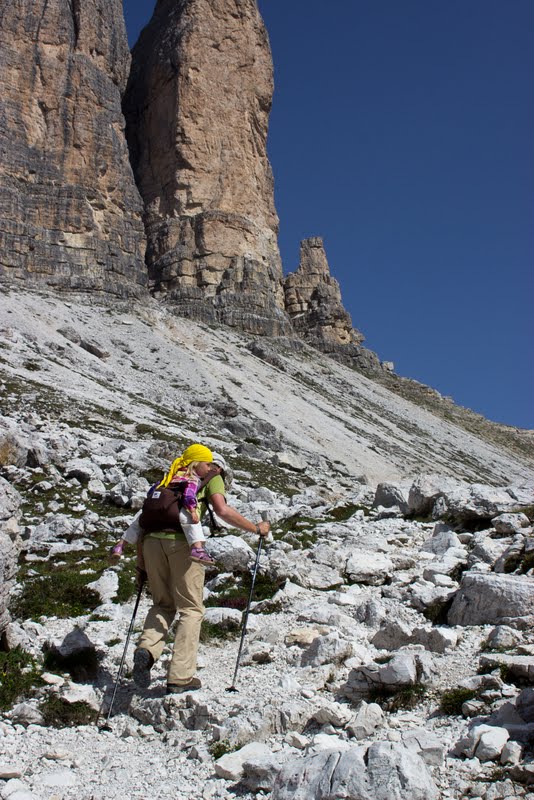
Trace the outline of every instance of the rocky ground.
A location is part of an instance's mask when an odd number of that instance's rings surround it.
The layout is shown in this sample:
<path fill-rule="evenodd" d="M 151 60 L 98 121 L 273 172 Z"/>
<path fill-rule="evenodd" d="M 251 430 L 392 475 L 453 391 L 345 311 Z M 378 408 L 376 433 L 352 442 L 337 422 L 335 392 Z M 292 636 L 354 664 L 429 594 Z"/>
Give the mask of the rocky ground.
<path fill-rule="evenodd" d="M 461 432 L 360 377 L 333 364 L 321 392 L 310 387 L 313 405 L 304 412 L 304 381 L 296 388 L 287 363 L 277 394 L 271 364 L 255 357 L 256 386 L 245 355 L 240 378 L 214 330 L 208 351 L 196 362 L 185 338 L 178 372 L 187 373 L 192 392 L 174 390 L 149 369 L 150 358 L 164 358 L 166 350 L 150 351 L 164 334 L 160 317 L 147 322 L 116 312 L 93 310 L 36 297 L 21 304 L 3 304 L 0 514 L 3 649 L 0 653 L 2 716 L 0 722 L 0 795 L 4 798 L 232 798 L 446 798 L 534 798 L 534 596 L 533 481 L 529 466 L 473 438 L 460 450 Z M 234 471 L 228 501 L 253 520 L 268 511 L 274 534 L 263 551 L 236 692 L 230 693 L 257 539 L 222 530 L 209 538 L 219 568 L 208 573 L 199 673 L 204 688 L 183 696 L 165 697 L 165 666 L 171 646 L 155 669 L 149 690 L 136 690 L 131 680 L 132 642 L 108 730 L 94 720 L 102 703 L 105 719 L 135 600 L 132 555 L 112 567 L 105 557 L 110 545 L 129 523 L 148 487 L 181 445 L 198 438 L 225 454 Z M 353 386 L 345 415 L 327 395 L 334 375 Z M 239 397 L 221 392 L 232 374 L 242 383 Z M 350 439 L 348 405 L 363 412 Z M 422 430 L 436 449 L 436 470 L 431 470 Z M 358 464 L 351 469 L 345 448 L 332 448 L 337 433 Z M 137 632 L 151 600 L 144 594 L 136 623 Z M 178 338 L 182 321 L 166 320 L 166 330 Z M 385 435 L 404 419 L 405 438 Z M 478 464 L 491 481 L 473 483 Z M 144 338 L 145 361 L 132 328 Z M 453 451 L 463 466 L 454 474 Z M 364 461 L 374 436 L 376 452 Z M 302 419 L 302 441 L 298 444 L 298 415 Z M 279 412 L 288 424 L 274 425 Z"/>

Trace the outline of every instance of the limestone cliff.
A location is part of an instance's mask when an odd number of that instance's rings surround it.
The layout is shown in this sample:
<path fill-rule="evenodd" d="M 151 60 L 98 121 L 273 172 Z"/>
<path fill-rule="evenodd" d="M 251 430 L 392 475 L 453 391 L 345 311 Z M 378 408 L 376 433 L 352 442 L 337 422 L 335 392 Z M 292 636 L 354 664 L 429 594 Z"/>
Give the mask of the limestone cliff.
<path fill-rule="evenodd" d="M 6 280 L 65 289 L 100 290 L 117 295 L 138 293 L 146 282 L 142 206 L 128 159 L 120 97 L 127 79 L 130 61 L 121 0 L 19 0 L 15 3 L 3 2 L 0 18 L 0 276 Z"/>
<path fill-rule="evenodd" d="M 158 0 L 153 17 L 132 52 L 132 69 L 124 104 L 130 152 L 137 182 L 144 201 L 149 276 L 157 295 L 165 298 L 182 315 L 233 325 L 254 333 L 276 335 L 290 329 L 284 310 L 281 263 L 277 243 L 278 220 L 274 206 L 272 173 L 265 149 L 273 87 L 272 63 L 268 37 L 254 0 Z"/>

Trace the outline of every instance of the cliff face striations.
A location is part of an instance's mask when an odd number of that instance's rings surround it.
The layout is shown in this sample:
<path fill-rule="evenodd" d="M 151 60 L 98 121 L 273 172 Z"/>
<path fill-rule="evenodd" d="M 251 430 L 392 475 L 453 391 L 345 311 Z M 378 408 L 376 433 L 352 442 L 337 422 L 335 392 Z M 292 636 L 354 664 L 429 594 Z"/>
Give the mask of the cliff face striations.
<path fill-rule="evenodd" d="M 120 0 L 19 0 L 15 3 L 4 3 L 0 17 L 0 261 L 0 276 L 8 280 L 63 289 L 106 291 L 115 295 L 138 294 L 146 283 L 142 206 L 128 159 L 120 97 L 127 79 L 130 60 Z"/>
<path fill-rule="evenodd" d="M 149 276 L 157 294 L 175 306 L 179 314 L 236 326 L 253 333 L 277 335 L 291 329 L 284 310 L 281 263 L 277 243 L 278 220 L 274 206 L 272 173 L 265 148 L 273 88 L 272 62 L 268 37 L 254 0 L 158 0 L 154 14 L 133 50 L 131 74 L 124 103 L 128 141 L 136 179 L 144 201 Z"/>

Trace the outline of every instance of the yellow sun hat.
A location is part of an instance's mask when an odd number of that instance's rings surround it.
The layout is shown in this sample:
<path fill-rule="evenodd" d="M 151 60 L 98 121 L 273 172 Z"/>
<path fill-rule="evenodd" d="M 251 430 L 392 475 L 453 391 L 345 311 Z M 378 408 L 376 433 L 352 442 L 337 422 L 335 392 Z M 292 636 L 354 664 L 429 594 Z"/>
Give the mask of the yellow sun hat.
<path fill-rule="evenodd" d="M 163 487 L 168 486 L 175 474 L 181 469 L 193 462 L 204 462 L 211 463 L 213 460 L 213 453 L 209 448 L 199 443 L 196 443 L 189 446 L 171 465 L 170 469 L 158 486 Z"/>

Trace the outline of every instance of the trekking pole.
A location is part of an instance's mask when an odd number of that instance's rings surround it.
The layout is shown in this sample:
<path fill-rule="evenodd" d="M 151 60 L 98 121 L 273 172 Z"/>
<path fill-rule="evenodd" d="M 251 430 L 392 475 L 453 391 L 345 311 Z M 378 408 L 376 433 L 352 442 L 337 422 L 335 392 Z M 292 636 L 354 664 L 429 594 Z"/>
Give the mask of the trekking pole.
<path fill-rule="evenodd" d="M 127 634 L 125 645 L 118 671 L 110 704 L 108 710 L 105 723 L 103 727 L 109 727 L 109 723 L 116 695 L 122 674 L 126 657 L 127 650 L 132 632 L 133 632 L 134 624 L 146 578 L 147 577 L 143 577 L 140 582 L 135 604 L 129 628 Z M 101 716 L 105 698 L 105 694 L 95 722 L 96 725 Z"/>
<path fill-rule="evenodd" d="M 247 628 L 248 617 L 253 594 L 262 546 L 263 537 L 260 535 L 252 577 L 251 585 L 247 605 L 244 613 L 241 637 L 236 663 L 232 684 L 230 687 L 227 687 L 226 691 L 231 692 L 237 692 L 236 684 L 236 680 L 240 662 L 241 655 Z M 262 517 L 265 521 L 268 515 L 266 511 L 262 513 Z"/>

